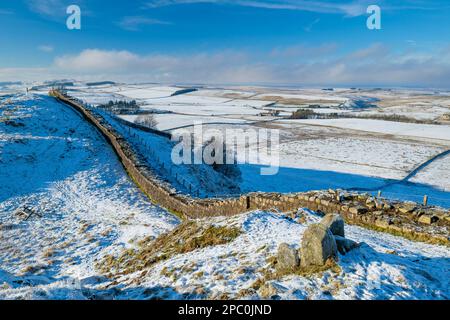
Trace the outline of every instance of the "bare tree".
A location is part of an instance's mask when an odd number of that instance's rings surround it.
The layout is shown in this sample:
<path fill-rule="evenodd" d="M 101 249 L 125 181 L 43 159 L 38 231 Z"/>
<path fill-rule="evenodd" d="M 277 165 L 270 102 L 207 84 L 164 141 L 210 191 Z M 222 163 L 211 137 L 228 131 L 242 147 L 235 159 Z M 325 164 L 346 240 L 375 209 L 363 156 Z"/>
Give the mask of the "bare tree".
<path fill-rule="evenodd" d="M 206 148 L 209 148 L 208 151 L 210 157 L 218 159 L 212 163 L 211 166 L 215 171 L 220 173 L 234 181 L 240 181 L 242 176 L 238 163 L 237 165 L 236 153 L 233 149 L 228 147 L 224 141 L 218 141 L 214 138 L 213 138 L 206 141 L 203 145 L 202 150 L 202 154 L 204 154 Z M 232 159 L 231 163 L 226 162 L 230 159 Z"/>
<path fill-rule="evenodd" d="M 153 115 L 154 114 L 147 114 L 143 115 L 140 115 L 136 118 L 134 122 L 137 124 L 144 126 L 151 129 L 156 129 L 158 124 L 156 120 Z"/>

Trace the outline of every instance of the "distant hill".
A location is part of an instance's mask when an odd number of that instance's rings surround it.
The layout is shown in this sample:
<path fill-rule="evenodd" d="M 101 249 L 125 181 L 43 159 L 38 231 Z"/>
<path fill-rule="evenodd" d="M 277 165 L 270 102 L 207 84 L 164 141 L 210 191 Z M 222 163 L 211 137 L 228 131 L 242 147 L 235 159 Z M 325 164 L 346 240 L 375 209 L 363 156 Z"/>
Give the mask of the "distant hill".
<path fill-rule="evenodd" d="M 115 82 L 111 81 L 102 81 L 98 82 L 94 82 L 86 83 L 87 86 L 95 86 L 108 85 L 112 85 L 116 84 Z"/>

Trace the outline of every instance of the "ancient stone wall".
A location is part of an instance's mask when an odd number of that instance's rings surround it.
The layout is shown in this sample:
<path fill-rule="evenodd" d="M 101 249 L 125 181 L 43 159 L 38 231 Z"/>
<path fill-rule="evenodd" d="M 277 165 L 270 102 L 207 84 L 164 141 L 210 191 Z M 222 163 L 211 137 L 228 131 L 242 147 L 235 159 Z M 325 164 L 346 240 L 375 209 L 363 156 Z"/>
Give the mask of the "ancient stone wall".
<path fill-rule="evenodd" d="M 234 215 L 254 210 L 270 210 L 293 214 L 300 208 L 305 208 L 325 214 L 332 213 L 340 213 L 347 223 L 378 230 L 420 241 L 450 245 L 449 235 L 450 217 L 449 211 L 437 208 L 373 197 L 367 194 L 350 193 L 337 190 L 319 191 L 291 194 L 267 193 L 255 193 L 244 195 L 238 198 L 216 199 L 199 199 L 175 193 L 169 184 L 160 180 L 153 174 L 151 169 L 125 140 L 100 116 L 93 113 L 82 106 L 79 102 L 56 91 L 51 91 L 50 95 L 71 106 L 99 130 L 112 147 L 128 174 L 148 197 L 154 202 L 183 218 L 199 218 L 204 217 Z"/>

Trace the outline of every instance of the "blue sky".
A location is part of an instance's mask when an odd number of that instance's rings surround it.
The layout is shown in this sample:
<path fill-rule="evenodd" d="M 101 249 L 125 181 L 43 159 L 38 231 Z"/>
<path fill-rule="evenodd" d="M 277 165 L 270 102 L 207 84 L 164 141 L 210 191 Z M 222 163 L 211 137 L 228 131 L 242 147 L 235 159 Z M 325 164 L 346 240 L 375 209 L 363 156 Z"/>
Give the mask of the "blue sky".
<path fill-rule="evenodd" d="M 450 87 L 450 2 L 446 0 L 395 0 L 387 1 L 365 0 L 321 1 L 283 0 L 135 0 L 106 2 L 102 0 L 2 0 L 0 4 L 0 81 L 49 79 L 65 77 L 82 79 L 167 82 L 285 84 L 312 86 L 335 85 Z M 82 29 L 69 31 L 66 27 L 66 7 L 71 4 L 78 4 L 82 11 Z M 382 30 L 367 30 L 367 7 L 373 3 L 382 8 Z"/>

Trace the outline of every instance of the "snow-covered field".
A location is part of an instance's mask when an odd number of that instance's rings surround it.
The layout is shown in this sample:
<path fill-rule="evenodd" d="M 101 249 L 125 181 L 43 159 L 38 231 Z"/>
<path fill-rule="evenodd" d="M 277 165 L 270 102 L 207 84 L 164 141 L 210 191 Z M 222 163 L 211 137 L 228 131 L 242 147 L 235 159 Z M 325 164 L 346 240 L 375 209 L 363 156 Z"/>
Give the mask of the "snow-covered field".
<path fill-rule="evenodd" d="M 442 140 L 447 144 L 450 139 L 450 126 L 442 125 L 421 124 L 409 123 L 403 123 L 379 120 L 361 119 L 312 119 L 310 120 L 287 120 L 282 122 L 325 126 L 362 131 L 391 135 L 409 137 Z"/>
<path fill-rule="evenodd" d="M 139 240 L 160 235 L 175 228 L 180 220 L 166 211 L 150 203 L 127 176 L 111 149 L 97 132 L 71 109 L 43 95 L 16 93 L 11 101 L 0 97 L 0 118 L 13 120 L 15 125 L 0 122 L 0 299 L 79 299 L 218 298 L 226 296 L 230 298 L 260 299 L 261 293 L 250 288 L 263 274 L 281 241 L 299 247 L 301 237 L 307 226 L 320 218 L 312 212 L 300 210 L 308 222 L 300 224 L 276 213 L 256 211 L 234 217 L 199 220 L 198 224 L 236 226 L 244 232 L 233 241 L 223 245 L 208 247 L 177 255 L 156 264 L 145 272 L 131 273 L 113 282 L 95 266 L 107 255 L 118 255 L 124 250 L 137 248 Z M 347 237 L 364 244 L 347 255 L 339 257 L 340 272 L 329 271 L 313 276 L 288 276 L 269 281 L 280 299 L 450 299 L 450 251 L 448 247 L 420 243 L 356 227 L 346 226 Z M 335 183 L 360 184 L 382 183 L 384 178 L 401 178 L 407 171 L 445 148 L 442 144 L 424 144 L 419 141 L 401 141 L 358 133 L 352 140 L 339 129 L 327 129 L 306 125 L 283 133 L 282 155 L 286 156 L 279 175 L 265 180 L 253 175 L 258 166 L 249 164 L 243 167 L 243 187 L 280 190 L 301 188 L 314 189 Z M 399 186 L 402 192 L 423 194 L 422 186 L 434 183 L 446 189 L 438 194 L 448 203 L 448 156 L 435 162 L 414 178 L 421 186 Z M 156 145 L 160 156 L 171 150 L 154 137 L 138 136 L 128 138 L 143 142 L 143 146 Z M 26 206 L 36 213 L 27 219 L 18 212 Z M 307 134 L 297 141 L 298 130 L 305 130 Z M 192 176 L 190 182 L 194 183 L 198 177 Z M 94 99 L 95 93 L 85 94 Z M 188 174 L 181 168 L 180 175 Z M 353 176 L 344 172 L 356 172 Z"/>
<path fill-rule="evenodd" d="M 311 139 L 301 141 L 292 141 L 281 144 L 281 153 L 283 154 L 282 167 L 294 167 L 309 169 L 315 169 L 320 168 L 327 171 L 337 171 L 341 170 L 361 175 L 379 177 L 389 179 L 400 179 L 407 175 L 418 163 L 424 162 L 431 157 L 445 150 L 445 148 L 400 142 L 393 141 L 388 139 L 384 140 L 378 139 L 363 139 L 356 137 L 352 138 L 348 137 L 329 137 L 325 138 Z"/>
<path fill-rule="evenodd" d="M 193 115 L 171 114 L 156 114 L 152 117 L 157 121 L 157 129 L 164 131 L 169 131 L 174 130 L 178 128 L 182 128 L 192 126 L 197 123 L 208 124 L 243 124 L 251 122 L 247 120 L 230 118 L 215 116 L 199 116 Z M 124 115 L 119 117 L 130 122 L 135 122 L 138 116 L 134 115 Z"/>
<path fill-rule="evenodd" d="M 97 87 L 74 90 L 71 94 L 93 104 L 107 95 L 124 99 L 136 99 L 143 109 L 161 112 L 154 115 L 159 130 L 173 131 L 180 128 L 187 129 L 200 121 L 207 127 L 223 131 L 231 128 L 244 129 L 275 128 L 280 130 L 280 173 L 272 177 L 255 176 L 262 163 L 251 161 L 242 167 L 243 176 L 242 189 L 248 191 L 304 191 L 314 189 L 363 187 L 374 188 L 385 185 L 385 179 L 401 180 L 417 167 L 432 157 L 450 148 L 450 125 L 408 123 L 366 119 L 328 119 L 294 120 L 285 118 L 299 107 L 298 103 L 303 107 L 310 107 L 316 113 L 336 113 L 358 115 L 377 113 L 396 114 L 418 119 L 436 119 L 450 108 L 450 99 L 444 94 L 407 90 L 364 90 L 342 89 L 328 90 L 312 89 L 290 90 L 251 87 L 215 88 L 202 88 L 190 93 L 171 96 L 179 87 L 148 85 L 115 85 L 107 87 Z M 388 193 L 395 198 L 419 201 L 425 193 L 429 195 L 431 203 L 449 207 L 450 203 L 445 160 L 441 160 L 419 172 L 411 181 L 418 185 L 397 186 Z M 379 108 L 359 108 L 358 101 L 380 104 Z M 260 116 L 270 110 L 282 111 L 278 116 Z M 137 115 L 120 115 L 124 119 L 133 122 Z M 424 104 L 428 107 L 420 109 Z"/>

